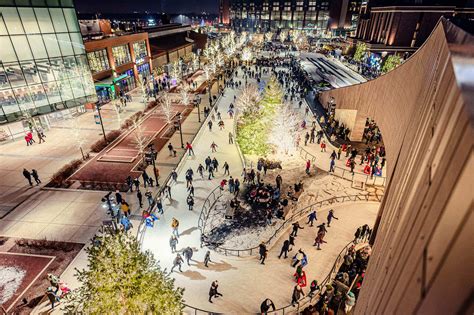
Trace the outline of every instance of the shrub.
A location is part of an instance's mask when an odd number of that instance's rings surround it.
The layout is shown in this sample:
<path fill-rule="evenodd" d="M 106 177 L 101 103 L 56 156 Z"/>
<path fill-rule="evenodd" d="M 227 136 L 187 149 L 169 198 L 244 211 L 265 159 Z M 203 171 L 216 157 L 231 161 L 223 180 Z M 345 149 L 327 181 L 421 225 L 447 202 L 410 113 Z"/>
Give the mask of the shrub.
<path fill-rule="evenodd" d="M 53 175 L 49 184 L 47 185 L 54 187 L 59 188 L 64 186 L 67 179 L 68 178 L 79 168 L 83 161 L 82 159 L 78 159 L 72 161 L 65 165 L 55 173 Z"/>
<path fill-rule="evenodd" d="M 98 140 L 90 146 L 91 151 L 96 153 L 101 152 L 105 147 L 106 149 L 107 145 L 115 140 L 122 134 L 122 130 L 114 130 L 110 132 L 106 135 L 108 142 L 108 144 L 103 138 L 102 138 Z"/>
<path fill-rule="evenodd" d="M 74 248 L 74 244 L 70 243 L 62 242 L 50 241 L 46 239 L 47 238 L 37 240 L 27 239 L 22 238 L 20 239 L 14 240 L 16 244 L 21 247 L 26 247 L 38 249 L 48 249 L 57 250 L 61 251 L 66 252 L 72 251 Z"/>

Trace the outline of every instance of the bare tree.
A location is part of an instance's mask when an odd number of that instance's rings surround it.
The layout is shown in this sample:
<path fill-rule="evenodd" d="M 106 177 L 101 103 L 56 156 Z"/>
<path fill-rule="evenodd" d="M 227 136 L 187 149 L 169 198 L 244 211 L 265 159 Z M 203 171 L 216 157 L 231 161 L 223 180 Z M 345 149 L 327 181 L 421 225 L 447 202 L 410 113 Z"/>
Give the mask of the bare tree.
<path fill-rule="evenodd" d="M 145 151 L 147 144 L 149 140 L 149 137 L 145 135 L 145 133 L 141 125 L 138 121 L 139 120 L 135 120 L 134 119 L 133 124 L 134 129 L 133 134 L 134 137 L 133 142 L 138 151 L 138 152 L 142 159 L 144 158 Z"/>
<path fill-rule="evenodd" d="M 182 104 L 186 106 L 190 104 L 190 97 L 188 93 L 189 91 L 189 87 L 187 84 L 183 84 L 180 91 L 180 96 Z"/>
<path fill-rule="evenodd" d="M 164 93 L 160 99 L 160 109 L 161 113 L 165 116 L 167 123 L 172 123 L 173 121 L 173 112 L 171 99 L 168 93 Z"/>
<path fill-rule="evenodd" d="M 82 130 L 81 130 L 78 122 L 78 118 L 77 117 L 70 120 L 70 126 L 72 133 L 72 138 L 76 147 L 80 150 L 83 160 L 87 159 L 85 153 L 84 155 L 83 147 L 85 143 L 84 136 Z"/>

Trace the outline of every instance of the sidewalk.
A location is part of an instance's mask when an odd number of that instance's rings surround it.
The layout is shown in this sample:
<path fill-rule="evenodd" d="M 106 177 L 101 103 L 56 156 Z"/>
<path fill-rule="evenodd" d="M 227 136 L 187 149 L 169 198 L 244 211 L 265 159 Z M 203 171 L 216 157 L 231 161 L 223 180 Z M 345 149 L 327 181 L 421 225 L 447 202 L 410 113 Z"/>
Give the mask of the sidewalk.
<path fill-rule="evenodd" d="M 23 168 L 37 170 L 43 185 L 47 184 L 51 176 L 60 168 L 73 160 L 83 158 L 80 151 L 73 139 L 72 119 L 67 119 L 53 124 L 51 129 L 46 132 L 46 142 L 41 144 L 36 143 L 31 146 L 26 146 L 25 141 L 20 139 L 1 145 L 0 157 L 2 162 L 0 166 L 0 177 L 4 179 L 0 184 L 0 218 L 4 217 L 13 209 L 26 199 L 35 195 L 39 190 L 39 186 L 30 187 L 22 174 Z M 146 106 L 141 102 L 141 97 L 135 95 L 132 102 L 128 103 L 125 111 L 120 114 L 120 119 L 110 103 L 106 105 L 101 109 L 105 132 L 118 129 L 123 121 L 138 111 L 143 110 Z M 76 117 L 84 144 L 82 145 L 84 152 L 89 151 L 90 145 L 102 137 L 101 126 L 95 123 L 93 110 Z M 34 140 L 38 141 L 35 133 Z"/>

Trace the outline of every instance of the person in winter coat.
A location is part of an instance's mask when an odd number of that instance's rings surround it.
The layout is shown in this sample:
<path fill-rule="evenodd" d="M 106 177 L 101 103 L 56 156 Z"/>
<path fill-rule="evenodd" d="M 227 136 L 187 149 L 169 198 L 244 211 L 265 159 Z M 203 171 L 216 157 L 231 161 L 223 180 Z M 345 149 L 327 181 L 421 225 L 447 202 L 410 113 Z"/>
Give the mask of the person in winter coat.
<path fill-rule="evenodd" d="M 298 230 L 301 229 L 305 229 L 299 225 L 299 222 L 295 222 L 297 223 L 293 223 L 293 226 L 291 235 L 296 237 L 297 235 Z"/>
<path fill-rule="evenodd" d="M 338 219 L 336 216 L 335 218 L 334 211 L 332 208 L 331 211 L 330 209 L 327 217 L 327 222 L 328 222 L 327 226 L 330 227 L 330 224 L 332 220 L 333 219 L 339 220 Z"/>
<path fill-rule="evenodd" d="M 208 263 L 211 261 L 210 256 L 210 251 L 208 250 L 205 255 L 204 260 L 204 264 L 207 268 L 208 267 Z"/>
<path fill-rule="evenodd" d="M 308 216 L 308 220 L 307 224 L 310 224 L 311 228 L 313 225 L 313 221 L 316 220 L 317 220 L 317 215 L 316 211 L 312 211 Z"/>
<path fill-rule="evenodd" d="M 188 246 L 189 247 L 186 247 L 183 251 L 184 256 L 188 265 L 189 266 L 190 266 L 189 261 L 189 259 L 190 261 L 193 255 L 193 251 L 192 248 Z"/>
<path fill-rule="evenodd" d="M 309 160 L 306 161 L 306 166 L 305 171 L 308 176 L 310 173 L 311 161 Z"/>
<path fill-rule="evenodd" d="M 189 194 L 187 198 L 188 210 L 192 211 L 193 210 L 194 202 L 194 198 L 190 195 Z"/>
<path fill-rule="evenodd" d="M 278 257 L 280 259 L 283 254 L 285 254 L 284 258 L 286 259 L 287 257 L 288 252 L 290 245 L 290 244 L 289 240 L 285 240 L 281 249 L 281 251 Z"/>
<path fill-rule="evenodd" d="M 350 290 L 346 296 L 345 301 L 345 308 L 344 310 L 347 315 L 351 310 L 355 304 L 355 295 Z"/>
<path fill-rule="evenodd" d="M 31 174 L 28 170 L 24 168 L 23 172 L 23 176 L 28 180 L 30 186 L 32 186 Z"/>
<path fill-rule="evenodd" d="M 180 254 L 178 252 L 177 255 L 174 260 L 173 263 L 173 265 L 171 269 L 171 272 L 173 272 L 174 268 L 178 266 L 179 267 L 179 271 L 182 272 L 181 267 L 182 263 L 184 262 Z"/>
<path fill-rule="evenodd" d="M 40 181 L 38 173 L 36 169 L 32 169 L 31 174 L 31 175 L 34 179 L 37 185 L 38 185 L 41 183 L 41 179 Z"/>
<path fill-rule="evenodd" d="M 273 312 L 274 310 L 275 312 L 275 308 L 276 309 L 274 304 L 273 301 L 267 298 L 261 304 L 260 309 L 262 314 L 267 314 L 270 309 L 271 307 Z"/>
<path fill-rule="evenodd" d="M 179 230 L 178 232 L 179 225 L 179 221 L 175 218 L 173 218 L 172 221 L 171 226 L 173 230 L 172 232 L 173 234 L 174 235 L 179 238 Z"/>
<path fill-rule="evenodd" d="M 306 296 L 305 295 L 302 288 L 298 285 L 295 285 L 292 295 L 292 299 L 291 303 L 294 307 L 297 302 L 299 305 L 299 301 L 302 297 Z"/>
<path fill-rule="evenodd" d="M 267 256 L 267 253 L 268 251 L 264 242 L 262 242 L 259 246 L 260 262 L 262 264 L 264 264 L 264 262 Z"/>
<path fill-rule="evenodd" d="M 170 238 L 169 245 L 170 243 L 170 247 L 172 251 L 172 253 L 176 252 L 176 247 L 178 243 L 178 238 L 177 240 L 176 236 L 172 235 Z"/>
<path fill-rule="evenodd" d="M 310 291 L 308 295 L 308 296 L 312 297 L 314 295 L 316 291 L 320 289 L 320 288 L 318 284 L 317 280 L 313 280 L 310 285 Z"/>
<path fill-rule="evenodd" d="M 209 302 L 212 303 L 213 303 L 211 299 L 213 297 L 223 296 L 222 294 L 218 292 L 218 282 L 216 279 L 211 285 L 209 293 Z"/>
<path fill-rule="evenodd" d="M 292 267 L 296 267 L 296 265 L 302 261 L 304 257 L 305 256 L 303 251 L 300 248 L 296 254 L 295 254 L 293 258 L 293 262 Z"/>

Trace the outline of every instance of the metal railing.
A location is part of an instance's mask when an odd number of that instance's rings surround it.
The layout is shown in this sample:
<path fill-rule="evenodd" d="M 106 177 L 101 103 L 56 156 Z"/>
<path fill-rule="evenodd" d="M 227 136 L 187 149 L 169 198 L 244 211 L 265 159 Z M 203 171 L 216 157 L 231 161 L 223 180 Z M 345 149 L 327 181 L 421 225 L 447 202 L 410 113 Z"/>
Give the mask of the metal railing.
<path fill-rule="evenodd" d="M 198 228 L 200 229 L 201 235 L 201 246 L 202 248 L 202 243 L 204 232 L 209 214 L 212 208 L 215 204 L 218 199 L 222 196 L 222 190 L 219 185 L 215 188 L 214 188 L 205 200 L 202 207 L 198 220 Z"/>
<path fill-rule="evenodd" d="M 360 172 L 356 172 L 352 173 L 351 171 L 338 166 L 334 166 L 334 172 L 329 173 L 338 177 L 351 181 L 358 180 L 356 181 L 364 182 L 366 185 L 385 186 L 386 181 L 386 177 L 380 176 L 373 176 Z M 300 146 L 298 149 L 301 157 L 305 160 L 310 159 L 313 164 L 315 164 L 317 157 L 310 153 Z"/>
<path fill-rule="evenodd" d="M 375 197 L 380 202 L 381 200 L 378 195 L 350 195 L 348 196 L 332 197 L 304 207 L 296 212 L 291 217 L 284 221 L 281 225 L 272 235 L 268 240 L 263 242 L 268 246 L 272 246 L 272 242 L 277 241 L 280 236 L 280 232 L 305 216 L 316 208 L 319 208 L 337 203 L 342 203 L 348 201 L 356 202 L 361 201 L 371 201 L 370 198 Z M 205 202 L 199 218 L 198 226 L 201 232 L 201 239 L 203 238 L 206 221 L 213 206 L 222 193 L 218 186 L 208 197 Z M 216 246 L 212 248 L 217 252 L 222 253 L 227 256 L 228 255 L 240 257 L 245 256 L 250 256 L 259 253 L 259 246 L 246 249 L 231 249 L 220 246 Z M 216 189 L 219 189 L 219 195 L 215 193 Z"/>
<path fill-rule="evenodd" d="M 274 311 L 267 313 L 272 315 L 281 314 L 288 314 L 289 312 L 293 313 L 302 311 L 303 308 L 314 301 L 317 302 L 319 298 L 323 292 L 322 289 L 329 283 L 334 279 L 341 265 L 344 260 L 344 257 L 347 253 L 349 249 L 353 244 L 353 241 L 351 241 L 341 250 L 336 258 L 334 263 L 330 271 L 324 279 L 318 284 L 320 288 L 315 295 L 311 296 L 306 295 L 303 299 L 300 300 L 296 306 L 289 304 L 285 306 Z"/>

